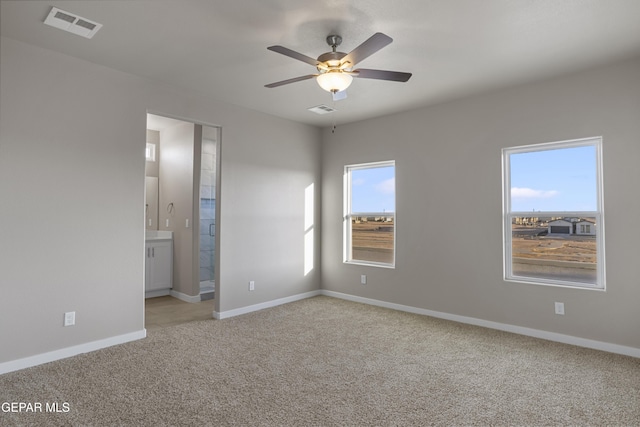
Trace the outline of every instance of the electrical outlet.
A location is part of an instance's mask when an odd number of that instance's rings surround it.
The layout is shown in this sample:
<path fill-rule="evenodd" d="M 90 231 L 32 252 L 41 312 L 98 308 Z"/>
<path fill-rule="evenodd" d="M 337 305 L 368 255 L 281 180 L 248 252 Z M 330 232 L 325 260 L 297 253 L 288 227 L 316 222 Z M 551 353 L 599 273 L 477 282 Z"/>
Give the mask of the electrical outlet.
<path fill-rule="evenodd" d="M 361 284 L 365 285 L 367 282 L 367 276 L 365 275 L 361 275 Z"/>
<path fill-rule="evenodd" d="M 555 314 L 560 315 L 564 315 L 565 313 L 564 307 L 564 303 L 560 302 L 555 302 Z"/>
<path fill-rule="evenodd" d="M 255 289 L 255 281 L 249 281 L 249 291 L 254 291 Z"/>
<path fill-rule="evenodd" d="M 64 326 L 71 326 L 75 325 L 75 311 L 71 312 L 66 312 L 64 315 Z"/>

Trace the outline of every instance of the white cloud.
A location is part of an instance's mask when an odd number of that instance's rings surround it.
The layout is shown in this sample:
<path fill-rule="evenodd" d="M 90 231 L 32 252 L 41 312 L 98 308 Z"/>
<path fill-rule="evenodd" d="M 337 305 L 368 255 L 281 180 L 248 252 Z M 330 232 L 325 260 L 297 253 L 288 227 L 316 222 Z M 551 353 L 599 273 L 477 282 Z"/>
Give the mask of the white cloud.
<path fill-rule="evenodd" d="M 394 194 L 395 192 L 395 177 L 394 177 L 381 182 L 375 186 L 376 191 L 377 191 L 383 194 Z"/>
<path fill-rule="evenodd" d="M 528 199 L 537 198 L 551 198 L 559 195 L 559 192 L 555 190 L 538 190 L 529 188 L 525 188 L 511 187 L 511 198 L 524 198 Z"/>
<path fill-rule="evenodd" d="M 358 178 L 353 180 L 352 181 L 352 186 L 358 186 L 363 185 L 366 181 L 362 178 Z"/>

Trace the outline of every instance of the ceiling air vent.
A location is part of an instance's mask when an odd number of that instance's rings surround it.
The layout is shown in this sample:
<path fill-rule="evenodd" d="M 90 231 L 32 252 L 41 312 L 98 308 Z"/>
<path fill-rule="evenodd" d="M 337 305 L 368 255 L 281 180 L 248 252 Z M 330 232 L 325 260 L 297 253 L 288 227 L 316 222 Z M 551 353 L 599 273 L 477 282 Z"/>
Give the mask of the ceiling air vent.
<path fill-rule="evenodd" d="M 319 114 L 326 114 L 335 112 L 337 110 L 323 104 L 313 107 L 307 109 L 310 111 Z"/>
<path fill-rule="evenodd" d="M 102 26 L 102 24 L 100 24 L 74 14 L 53 7 L 44 22 L 44 23 L 53 27 L 67 31 L 71 33 L 91 39 Z"/>

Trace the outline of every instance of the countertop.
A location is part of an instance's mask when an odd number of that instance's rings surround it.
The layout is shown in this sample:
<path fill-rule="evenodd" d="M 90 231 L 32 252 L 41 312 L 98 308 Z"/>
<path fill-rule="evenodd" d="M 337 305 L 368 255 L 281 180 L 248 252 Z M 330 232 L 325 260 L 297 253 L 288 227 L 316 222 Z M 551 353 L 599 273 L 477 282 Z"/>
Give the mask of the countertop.
<path fill-rule="evenodd" d="M 170 240 L 174 239 L 173 238 L 173 232 L 171 231 L 155 230 L 146 230 L 145 236 L 145 240 L 147 241 Z"/>

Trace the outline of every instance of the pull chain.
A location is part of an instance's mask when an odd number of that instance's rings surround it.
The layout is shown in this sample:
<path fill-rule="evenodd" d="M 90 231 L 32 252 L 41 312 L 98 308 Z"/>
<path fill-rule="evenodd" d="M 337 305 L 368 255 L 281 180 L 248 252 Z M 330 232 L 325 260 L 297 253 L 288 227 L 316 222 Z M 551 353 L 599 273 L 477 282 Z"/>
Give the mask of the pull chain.
<path fill-rule="evenodd" d="M 334 134 L 336 129 L 336 121 L 335 114 L 337 111 L 336 106 L 336 102 L 333 96 L 332 97 L 332 107 L 334 111 L 332 113 L 333 120 L 332 129 L 332 134 Z"/>

